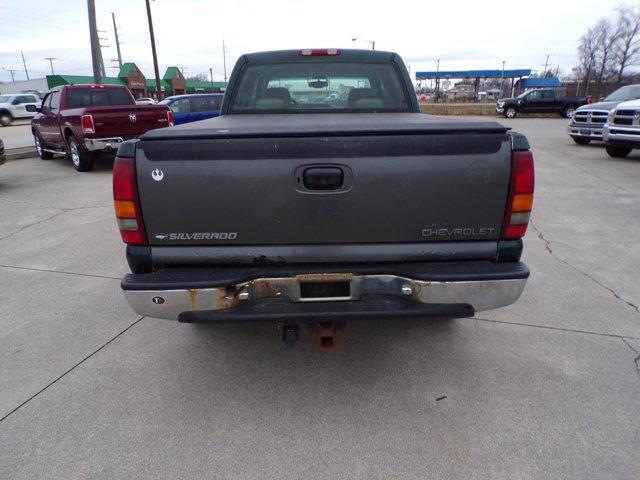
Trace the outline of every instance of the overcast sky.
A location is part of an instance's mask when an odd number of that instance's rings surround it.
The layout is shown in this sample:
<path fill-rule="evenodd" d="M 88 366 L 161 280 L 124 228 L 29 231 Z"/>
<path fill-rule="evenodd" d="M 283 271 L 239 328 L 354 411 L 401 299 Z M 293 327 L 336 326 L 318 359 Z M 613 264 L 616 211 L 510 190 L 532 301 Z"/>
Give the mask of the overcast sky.
<path fill-rule="evenodd" d="M 505 59 L 507 68 L 542 69 L 548 53 L 550 66 L 570 70 L 576 63 L 576 45 L 581 34 L 602 16 L 613 16 L 618 0 L 539 0 L 535 2 L 484 0 L 422 1 L 276 0 L 153 0 L 152 9 L 161 76 L 168 65 L 184 67 L 186 76 L 214 71 L 214 80 L 223 80 L 222 39 L 226 43 L 228 73 L 239 55 L 248 52 L 278 49 L 319 47 L 370 48 L 365 41 L 351 42 L 354 37 L 376 41 L 376 49 L 398 52 L 413 71 L 435 70 L 439 58 L 441 70 L 488 68 L 500 69 Z M 0 0 L 0 81 L 10 81 L 10 73 L 2 68 L 17 70 L 16 80 L 26 78 L 20 54 L 23 50 L 31 78 L 42 77 L 50 72 L 47 57 L 54 57 L 55 73 L 92 74 L 86 0 Z M 123 61 L 134 61 L 148 78 L 154 78 L 144 0 L 96 0 L 98 28 L 104 30 L 103 53 L 108 75 L 115 76 L 117 71 L 110 59 L 117 59 L 111 15 L 115 11 L 121 43 Z"/>

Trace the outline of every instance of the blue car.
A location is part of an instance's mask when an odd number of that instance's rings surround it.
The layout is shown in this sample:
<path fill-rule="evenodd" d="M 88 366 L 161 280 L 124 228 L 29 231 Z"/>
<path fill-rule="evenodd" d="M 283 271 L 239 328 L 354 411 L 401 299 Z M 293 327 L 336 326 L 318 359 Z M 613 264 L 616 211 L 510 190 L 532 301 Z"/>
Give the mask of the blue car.
<path fill-rule="evenodd" d="M 219 116 L 223 96 L 222 92 L 217 94 L 198 94 L 180 95 L 169 97 L 158 103 L 161 105 L 167 105 L 173 113 L 174 117 L 174 124 L 176 125 L 212 118 Z"/>

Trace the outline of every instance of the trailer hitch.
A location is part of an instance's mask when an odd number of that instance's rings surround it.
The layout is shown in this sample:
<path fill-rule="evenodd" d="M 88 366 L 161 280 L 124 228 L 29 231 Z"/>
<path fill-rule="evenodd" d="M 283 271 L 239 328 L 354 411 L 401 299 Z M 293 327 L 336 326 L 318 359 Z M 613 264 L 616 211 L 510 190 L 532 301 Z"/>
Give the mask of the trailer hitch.
<path fill-rule="evenodd" d="M 321 351 L 331 351 L 335 350 L 337 341 L 345 331 L 346 327 L 346 322 L 316 322 L 308 324 L 309 331 L 312 338 L 318 345 Z"/>

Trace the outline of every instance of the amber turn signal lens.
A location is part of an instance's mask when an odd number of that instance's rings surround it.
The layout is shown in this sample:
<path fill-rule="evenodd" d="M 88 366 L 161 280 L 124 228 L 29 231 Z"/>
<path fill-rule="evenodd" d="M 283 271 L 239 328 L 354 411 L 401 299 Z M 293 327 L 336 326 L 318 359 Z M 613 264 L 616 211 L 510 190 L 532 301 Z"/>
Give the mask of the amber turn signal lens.
<path fill-rule="evenodd" d="M 136 218 L 135 206 L 133 201 L 127 200 L 114 200 L 115 211 L 116 217 L 121 218 Z"/>
<path fill-rule="evenodd" d="M 527 194 L 515 194 L 513 199 L 512 206 L 512 212 L 526 212 L 532 210 L 533 198 L 533 193 Z"/>

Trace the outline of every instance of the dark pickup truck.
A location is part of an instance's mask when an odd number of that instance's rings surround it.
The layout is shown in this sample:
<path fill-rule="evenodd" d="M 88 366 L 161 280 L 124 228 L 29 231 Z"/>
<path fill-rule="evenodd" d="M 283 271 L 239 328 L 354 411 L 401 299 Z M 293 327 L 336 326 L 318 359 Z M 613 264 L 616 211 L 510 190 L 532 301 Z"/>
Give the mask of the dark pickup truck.
<path fill-rule="evenodd" d="M 31 125 L 35 146 L 41 159 L 50 159 L 55 154 L 68 154 L 78 172 L 92 170 L 96 153 L 103 151 L 115 151 L 124 140 L 135 138 L 152 129 L 173 125 L 173 115 L 168 107 L 159 105 L 136 105 L 134 98 L 126 87 L 114 85 L 69 85 L 54 88 L 45 96 L 40 107 L 28 105 L 26 110 L 39 112 L 32 120 Z"/>
<path fill-rule="evenodd" d="M 516 117 L 518 113 L 557 113 L 561 116 L 568 119 L 571 118 L 574 112 L 579 106 L 590 103 L 592 101 L 591 97 L 570 97 L 557 95 L 555 91 L 550 89 L 544 89 L 542 90 L 533 90 L 527 91 L 514 98 L 509 98 L 499 99 L 496 104 L 496 112 L 507 118 L 512 118 Z"/>
<path fill-rule="evenodd" d="M 297 339 L 299 323 L 309 323 L 312 334 L 323 349 L 331 349 L 346 320 L 415 317 L 462 317 L 511 304 L 521 295 L 530 272 L 519 260 L 532 204 L 534 183 L 533 159 L 526 138 L 494 122 L 466 122 L 420 114 L 407 69 L 398 55 L 389 52 L 327 49 L 256 53 L 241 56 L 232 73 L 220 117 L 148 133 L 120 147 L 115 161 L 113 183 L 116 216 L 132 273 L 125 276 L 121 285 L 130 306 L 141 315 L 187 322 L 232 322 L 269 321 L 280 325 L 287 344 Z"/>

